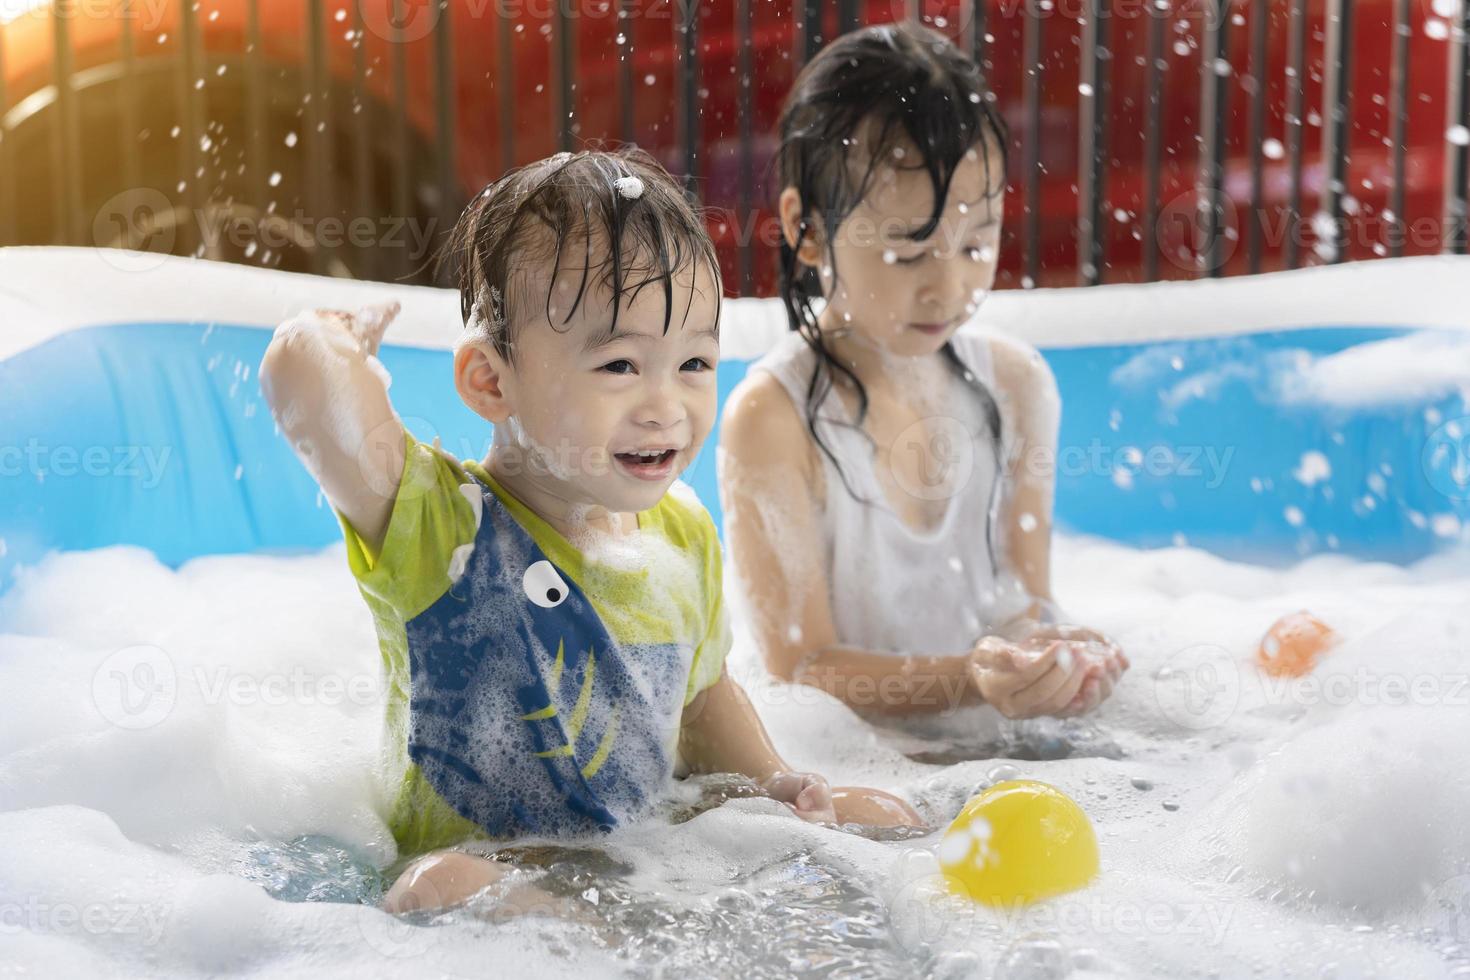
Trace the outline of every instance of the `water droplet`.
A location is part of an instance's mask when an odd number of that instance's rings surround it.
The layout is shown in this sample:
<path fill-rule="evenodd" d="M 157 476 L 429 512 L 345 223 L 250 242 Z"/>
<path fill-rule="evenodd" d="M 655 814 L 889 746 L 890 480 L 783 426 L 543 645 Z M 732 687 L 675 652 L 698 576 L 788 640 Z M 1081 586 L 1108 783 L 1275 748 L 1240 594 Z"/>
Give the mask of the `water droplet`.
<path fill-rule="evenodd" d="M 268 178 L 268 185 L 272 187 L 280 186 L 282 177 L 281 172 L 277 171 L 271 173 Z"/>
<path fill-rule="evenodd" d="M 296 132 L 292 131 L 287 133 L 284 139 L 284 145 L 289 148 L 294 147 L 297 143 L 298 138 Z"/>

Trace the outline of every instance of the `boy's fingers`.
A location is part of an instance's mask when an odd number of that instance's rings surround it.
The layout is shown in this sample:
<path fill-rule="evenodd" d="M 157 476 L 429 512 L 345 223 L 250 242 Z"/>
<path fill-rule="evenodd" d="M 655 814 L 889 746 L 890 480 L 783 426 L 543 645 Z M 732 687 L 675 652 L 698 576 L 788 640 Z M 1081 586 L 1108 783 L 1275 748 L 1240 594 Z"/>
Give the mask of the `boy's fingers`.
<path fill-rule="evenodd" d="M 364 306 L 353 319 L 354 331 L 359 340 L 367 349 L 369 353 L 375 353 L 387 328 L 401 311 L 401 305 L 396 301 L 386 301 Z"/>
<path fill-rule="evenodd" d="M 831 809 L 832 801 L 830 789 L 824 781 L 810 783 L 798 794 L 797 803 L 801 808 L 814 811 Z"/>

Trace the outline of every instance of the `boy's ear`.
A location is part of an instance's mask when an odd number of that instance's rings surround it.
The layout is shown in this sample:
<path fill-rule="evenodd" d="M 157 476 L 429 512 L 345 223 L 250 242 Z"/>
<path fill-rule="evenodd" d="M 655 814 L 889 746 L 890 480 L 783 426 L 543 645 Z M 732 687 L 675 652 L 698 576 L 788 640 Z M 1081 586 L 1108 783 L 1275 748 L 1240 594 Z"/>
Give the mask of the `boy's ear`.
<path fill-rule="evenodd" d="M 457 390 L 465 404 L 473 411 L 493 424 L 503 424 L 514 412 L 506 387 L 508 365 L 491 344 L 482 342 L 465 343 L 455 352 L 454 375 Z"/>
<path fill-rule="evenodd" d="M 803 218 L 801 195 L 795 186 L 788 186 L 781 192 L 778 202 L 778 211 L 784 237 L 788 246 L 796 248 L 799 239 L 801 244 L 797 251 L 797 258 L 800 263 L 812 267 L 819 267 L 822 263 L 822 255 L 824 247 L 820 217 L 815 215 Z M 804 230 L 801 224 L 807 221 L 807 226 Z"/>

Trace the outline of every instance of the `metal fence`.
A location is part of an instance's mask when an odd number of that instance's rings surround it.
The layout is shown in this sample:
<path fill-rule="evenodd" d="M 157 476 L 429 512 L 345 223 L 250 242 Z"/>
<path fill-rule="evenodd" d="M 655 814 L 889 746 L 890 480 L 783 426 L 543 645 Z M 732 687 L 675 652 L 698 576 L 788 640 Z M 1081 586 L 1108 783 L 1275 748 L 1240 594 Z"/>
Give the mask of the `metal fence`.
<path fill-rule="evenodd" d="M 541 154 L 547 137 L 566 150 L 592 139 L 645 142 L 721 215 L 714 229 L 731 293 L 769 292 L 774 238 L 757 232 L 772 202 L 766 171 L 779 89 L 827 39 L 866 23 L 901 17 L 920 19 L 954 36 L 981 64 L 1013 129 L 1007 231 L 1001 284 L 1043 285 L 1224 275 L 1383 255 L 1467 250 L 1466 187 L 1470 166 L 1470 6 L 1459 0 L 1240 0 L 966 0 L 933 7 L 918 0 L 806 0 L 787 8 L 750 0 L 672 0 L 670 32 L 649 29 L 649 0 L 594 0 L 615 11 L 616 36 L 587 34 L 585 0 L 548 0 L 545 11 L 529 12 L 501 0 L 242 0 L 215 8 L 171 0 L 12 0 L 0 29 L 0 243 L 125 245 L 367 278 L 433 281 L 432 249 L 383 248 L 381 223 L 362 243 L 322 234 L 323 219 L 420 221 L 437 238 L 486 176 Z M 223 245 L 200 215 L 280 230 L 283 246 Z M 1420 240 L 1408 236 L 1413 181 L 1437 189 L 1438 209 Z M 656 69 L 670 72 L 661 122 L 640 122 Z M 1432 125 L 1410 126 L 1421 106 L 1443 110 L 1439 169 L 1422 163 L 1435 148 Z M 1182 250 L 1161 231 L 1173 211 L 1190 240 Z M 1353 230 L 1371 197 L 1376 221 L 1368 239 Z M 737 81 L 710 100 L 715 71 Z M 529 26 L 546 53 L 521 40 Z M 1371 178 L 1353 168 L 1372 157 Z"/>

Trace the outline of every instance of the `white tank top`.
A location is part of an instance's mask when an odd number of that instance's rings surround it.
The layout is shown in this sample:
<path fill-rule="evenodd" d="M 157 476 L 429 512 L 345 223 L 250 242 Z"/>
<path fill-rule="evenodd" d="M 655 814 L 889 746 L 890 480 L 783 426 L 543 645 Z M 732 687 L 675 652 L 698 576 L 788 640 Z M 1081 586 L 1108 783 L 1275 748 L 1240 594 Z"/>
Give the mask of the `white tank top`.
<path fill-rule="evenodd" d="M 824 561 L 838 643 L 879 652 L 949 655 L 966 653 L 987 629 L 1022 611 L 1028 602 L 1017 579 L 1005 569 L 1000 528 L 991 529 L 993 513 L 999 511 L 1007 485 L 996 487 L 997 447 L 981 395 L 952 369 L 926 428 L 934 456 L 949 462 L 921 473 L 918 481 L 902 490 L 932 501 L 948 498 L 943 518 L 931 531 L 916 531 L 904 523 L 889 503 L 876 472 L 873 445 L 866 433 L 851 426 L 853 416 L 837 393 L 830 390 L 817 411 L 817 430 L 841 466 L 841 475 L 830 457 L 813 446 L 822 462 L 825 486 Z M 771 373 L 787 391 L 804 423 L 809 420 L 808 396 L 817 355 L 800 335 L 792 331 L 751 368 Z M 952 342 L 960 359 L 997 400 L 989 340 L 977 334 L 959 333 Z M 912 451 L 907 433 L 895 444 L 893 452 Z M 1009 440 L 1011 425 L 1002 412 L 1002 439 Z M 915 432 L 911 445 L 915 450 L 926 432 Z"/>

